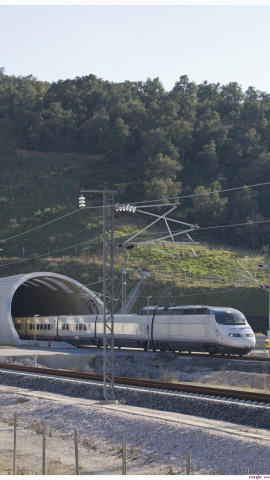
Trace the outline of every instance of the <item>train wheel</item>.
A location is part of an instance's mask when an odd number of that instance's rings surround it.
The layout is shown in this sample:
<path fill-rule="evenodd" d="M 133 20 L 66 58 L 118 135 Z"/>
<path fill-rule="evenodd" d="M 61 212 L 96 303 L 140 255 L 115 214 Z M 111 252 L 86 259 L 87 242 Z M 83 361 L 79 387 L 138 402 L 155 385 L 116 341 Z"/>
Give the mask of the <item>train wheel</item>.
<path fill-rule="evenodd" d="M 160 351 L 165 352 L 169 350 L 169 348 L 168 344 L 160 344 L 159 347 Z"/>
<path fill-rule="evenodd" d="M 210 347 L 209 345 L 209 353 L 212 357 L 215 353 L 218 353 L 218 350 L 216 346 L 211 345 Z"/>

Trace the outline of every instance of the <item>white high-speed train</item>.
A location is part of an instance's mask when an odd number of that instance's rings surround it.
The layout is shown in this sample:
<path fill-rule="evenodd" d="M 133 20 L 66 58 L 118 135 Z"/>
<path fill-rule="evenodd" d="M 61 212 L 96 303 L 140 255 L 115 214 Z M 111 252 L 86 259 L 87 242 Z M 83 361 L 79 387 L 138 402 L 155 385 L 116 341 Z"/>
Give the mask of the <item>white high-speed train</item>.
<path fill-rule="evenodd" d="M 255 335 L 243 314 L 239 311 L 232 308 L 201 306 L 183 306 L 142 308 L 137 314 L 114 314 L 114 343 L 116 347 L 131 347 L 147 349 L 149 344 L 151 350 L 170 351 L 208 352 L 212 355 L 216 353 L 225 354 L 237 354 L 242 355 L 247 354 L 255 348 Z M 95 345 L 99 348 L 103 343 L 103 314 L 76 316 L 71 315 L 55 317 L 22 317 L 13 319 L 15 328 L 21 339 L 51 340 L 59 339 L 75 345 Z"/>

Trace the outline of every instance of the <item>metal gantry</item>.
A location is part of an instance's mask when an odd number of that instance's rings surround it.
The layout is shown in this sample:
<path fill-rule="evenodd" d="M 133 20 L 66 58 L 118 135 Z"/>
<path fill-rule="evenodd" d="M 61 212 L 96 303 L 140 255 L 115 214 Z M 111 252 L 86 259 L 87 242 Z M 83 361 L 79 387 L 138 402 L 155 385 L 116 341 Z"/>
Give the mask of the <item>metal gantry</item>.
<path fill-rule="evenodd" d="M 114 385 L 114 194 L 117 192 L 113 190 L 81 190 L 81 193 L 102 193 L 103 197 L 103 302 L 104 306 L 103 321 L 103 397 L 105 401 L 111 402 L 115 402 Z M 85 203 L 82 197 L 79 198 L 80 206 L 84 207 Z"/>
<path fill-rule="evenodd" d="M 115 251 L 122 252 L 122 286 L 124 289 L 122 300 L 122 311 L 125 312 L 126 308 L 126 293 L 125 289 L 126 285 L 126 250 L 135 246 L 154 243 L 160 240 L 164 241 L 165 239 L 170 238 L 173 243 L 176 235 L 186 234 L 192 240 L 188 233 L 199 227 L 188 224 L 167 217 L 167 215 L 177 208 L 178 204 L 167 204 L 173 207 L 167 212 L 162 215 L 156 215 L 152 213 L 141 210 L 142 206 L 138 209 L 131 205 L 115 205 L 114 200 L 115 190 L 81 190 L 81 197 L 79 199 L 79 207 L 85 208 L 85 198 L 82 193 L 102 193 L 103 197 L 103 302 L 104 306 L 103 325 L 103 393 L 104 401 L 111 402 L 116 402 L 114 392 L 114 309 L 115 305 L 114 292 L 114 257 Z M 156 217 L 154 221 L 124 242 L 115 249 L 114 240 L 114 210 L 119 211 L 123 211 L 144 213 Z M 164 220 L 169 234 L 155 240 L 129 245 L 130 241 L 162 219 Z M 168 224 L 168 220 L 191 228 L 172 234 Z M 151 205 L 151 207 L 167 206 L 163 204 L 161 205 Z"/>

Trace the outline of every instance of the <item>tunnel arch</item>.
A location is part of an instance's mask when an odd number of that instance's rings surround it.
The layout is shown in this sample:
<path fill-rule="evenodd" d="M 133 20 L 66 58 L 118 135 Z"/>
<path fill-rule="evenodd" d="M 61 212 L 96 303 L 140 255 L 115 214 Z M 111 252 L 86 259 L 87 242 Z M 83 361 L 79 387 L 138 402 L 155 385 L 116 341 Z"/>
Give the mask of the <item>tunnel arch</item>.
<path fill-rule="evenodd" d="M 33 273 L 1 278 L 0 281 L 0 344 L 17 345 L 21 345 L 27 343 L 21 340 L 16 331 L 13 322 L 13 317 L 31 317 L 35 315 L 45 316 L 74 315 L 82 315 L 99 313 L 103 313 L 103 303 L 96 294 L 80 283 L 66 276 L 54 273 L 46 272 L 37 272 Z"/>

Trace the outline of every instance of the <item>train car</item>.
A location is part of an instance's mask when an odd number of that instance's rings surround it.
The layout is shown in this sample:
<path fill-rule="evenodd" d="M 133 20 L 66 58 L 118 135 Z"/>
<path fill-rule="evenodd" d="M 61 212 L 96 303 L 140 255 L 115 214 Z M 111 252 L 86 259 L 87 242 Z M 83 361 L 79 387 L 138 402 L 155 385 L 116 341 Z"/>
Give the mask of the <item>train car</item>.
<path fill-rule="evenodd" d="M 175 307 L 163 308 L 158 307 L 149 309 L 150 325 L 149 327 L 151 348 L 163 350 L 178 351 L 209 352 L 211 355 L 216 353 L 227 354 L 237 354 L 242 355 L 247 354 L 253 350 L 255 346 L 255 335 L 243 314 L 236 309 L 220 307 L 200 306 L 173 306 Z M 138 313 L 148 319 L 148 308 L 144 308 Z"/>
<path fill-rule="evenodd" d="M 218 353 L 223 354 L 237 354 L 242 355 L 247 354 L 255 348 L 255 336 L 250 326 L 244 316 L 240 311 L 231 308 L 202 306 L 192 306 L 156 307 L 143 308 L 136 314 L 118 314 L 114 316 L 114 343 L 117 348 L 126 347 L 139 348 L 164 351 L 170 351 L 207 352 L 211 355 Z M 14 318 L 14 324 L 19 336 L 23 339 L 49 340 L 60 339 L 75 345 L 95 345 L 99 348 L 103 343 L 103 314 L 99 315 L 46 317 L 26 318 Z"/>

